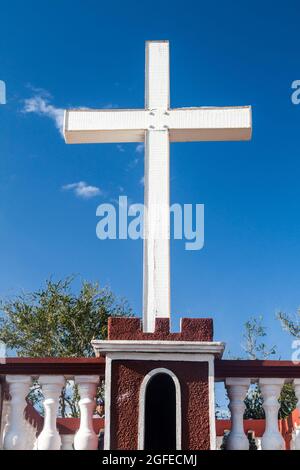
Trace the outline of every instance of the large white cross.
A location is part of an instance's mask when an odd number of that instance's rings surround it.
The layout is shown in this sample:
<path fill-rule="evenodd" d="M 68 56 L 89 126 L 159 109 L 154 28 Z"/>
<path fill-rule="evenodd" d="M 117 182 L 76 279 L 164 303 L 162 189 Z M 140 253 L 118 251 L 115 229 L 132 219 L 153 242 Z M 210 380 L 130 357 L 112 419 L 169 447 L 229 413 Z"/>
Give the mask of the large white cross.
<path fill-rule="evenodd" d="M 170 317 L 170 216 L 166 212 L 170 205 L 169 147 L 171 142 L 204 141 L 231 141 L 250 140 L 252 131 L 251 116 L 251 107 L 228 107 L 218 108 L 214 107 L 184 108 L 170 109 L 169 92 L 169 41 L 147 41 L 146 48 L 145 109 L 79 110 L 69 110 L 65 112 L 64 135 L 67 143 L 100 143 L 145 142 L 145 189 L 144 252 L 143 321 L 144 331 L 153 332 L 156 317 Z"/>

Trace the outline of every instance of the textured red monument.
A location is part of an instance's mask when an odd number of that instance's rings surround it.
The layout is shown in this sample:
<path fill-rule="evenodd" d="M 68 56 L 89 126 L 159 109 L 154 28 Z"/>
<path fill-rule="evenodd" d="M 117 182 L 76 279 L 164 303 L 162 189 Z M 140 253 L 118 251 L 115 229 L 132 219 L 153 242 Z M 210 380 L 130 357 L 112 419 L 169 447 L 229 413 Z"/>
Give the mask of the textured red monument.
<path fill-rule="evenodd" d="M 93 345 L 98 356 L 105 354 L 106 358 L 105 437 L 105 448 L 113 450 L 181 450 L 215 449 L 214 358 L 222 355 L 224 344 L 213 341 L 213 323 L 211 319 L 182 319 L 180 333 L 169 333 L 169 319 L 157 317 L 154 333 L 143 332 L 140 318 L 109 318 L 108 341 L 93 341 Z"/>

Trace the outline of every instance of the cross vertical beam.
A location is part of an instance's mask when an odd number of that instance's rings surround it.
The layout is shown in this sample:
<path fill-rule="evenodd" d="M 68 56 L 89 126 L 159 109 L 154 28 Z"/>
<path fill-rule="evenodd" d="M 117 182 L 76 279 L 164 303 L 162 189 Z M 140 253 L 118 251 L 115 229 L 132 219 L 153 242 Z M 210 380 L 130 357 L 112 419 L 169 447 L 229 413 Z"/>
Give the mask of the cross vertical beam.
<path fill-rule="evenodd" d="M 145 209 L 144 232 L 143 311 L 143 327 L 146 332 L 154 332 L 156 317 L 165 317 L 170 318 L 170 216 L 169 212 L 170 202 L 170 191 L 169 182 L 170 178 L 169 147 L 169 131 L 154 119 L 151 125 L 151 116 L 155 117 L 159 113 L 166 113 L 169 109 L 169 42 L 157 42 L 151 41 L 146 43 L 146 68 L 145 91 L 145 109 L 150 113 L 150 126 L 145 132 L 145 192 L 144 197 Z"/>
<path fill-rule="evenodd" d="M 145 109 L 162 109 L 166 110 L 170 108 L 170 83 L 169 60 L 169 41 L 146 41 L 145 64 Z"/>

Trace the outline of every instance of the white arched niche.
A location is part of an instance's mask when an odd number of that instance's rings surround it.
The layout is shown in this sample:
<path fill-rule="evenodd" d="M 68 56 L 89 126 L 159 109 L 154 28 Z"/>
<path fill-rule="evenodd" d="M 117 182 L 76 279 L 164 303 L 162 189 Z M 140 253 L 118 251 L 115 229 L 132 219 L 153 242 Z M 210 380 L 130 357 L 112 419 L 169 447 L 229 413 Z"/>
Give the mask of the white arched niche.
<path fill-rule="evenodd" d="M 147 387 L 150 381 L 155 375 L 160 374 L 165 374 L 169 375 L 172 379 L 174 383 L 175 387 L 176 401 L 176 450 L 181 450 L 182 421 L 181 410 L 181 393 L 180 384 L 178 379 L 174 373 L 170 370 L 166 368 L 157 368 L 150 371 L 144 378 L 141 384 L 139 399 L 139 409 L 138 432 L 138 450 L 144 450 L 145 428 L 145 415 L 146 395 Z"/>

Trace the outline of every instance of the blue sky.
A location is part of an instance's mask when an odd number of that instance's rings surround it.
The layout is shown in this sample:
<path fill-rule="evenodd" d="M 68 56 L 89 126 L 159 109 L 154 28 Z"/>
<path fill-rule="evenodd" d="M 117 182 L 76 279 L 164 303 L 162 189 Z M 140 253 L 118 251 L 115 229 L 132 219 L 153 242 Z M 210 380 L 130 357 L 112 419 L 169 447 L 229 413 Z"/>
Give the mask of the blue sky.
<path fill-rule="evenodd" d="M 0 295 L 5 296 L 39 287 L 50 274 L 58 278 L 73 273 L 111 287 L 117 294 L 128 299 L 137 314 L 141 314 L 142 294 L 142 241 L 101 241 L 96 238 L 96 207 L 125 193 L 133 202 L 143 202 L 143 153 L 133 145 L 66 145 L 58 129 L 61 118 L 61 109 L 71 107 L 101 107 L 142 108 L 144 104 L 144 41 L 150 39 L 169 39 L 171 50 L 171 107 L 253 105 L 253 138 L 251 142 L 229 143 L 184 143 L 171 145 L 171 202 L 205 204 L 205 248 L 200 251 L 185 251 L 183 241 L 173 241 L 171 246 L 172 282 L 172 312 L 174 328 L 181 316 L 213 316 L 215 323 L 215 339 L 226 341 L 232 353 L 239 353 L 242 325 L 252 315 L 263 315 L 270 341 L 277 343 L 281 357 L 291 358 L 291 340 L 273 318 L 278 310 L 294 313 L 300 304 L 300 216 L 300 154 L 300 107 L 291 103 L 291 82 L 300 78 L 299 55 L 299 3 L 293 0 L 286 2 L 256 1 L 174 1 L 158 2 L 71 0 L 53 0 L 49 2 L 11 0 L 1 4 L 0 59 L 0 78 L 7 84 L 7 104 L 0 107 Z M 80 194 L 62 187 L 85 181 Z M 83 197 L 94 190 L 93 198 Z"/>

